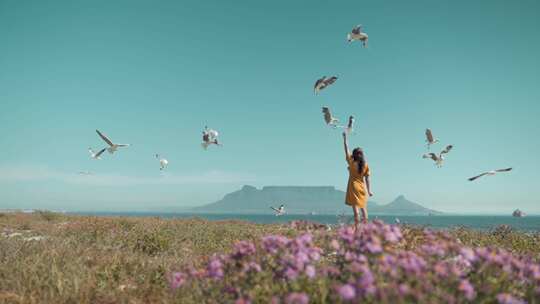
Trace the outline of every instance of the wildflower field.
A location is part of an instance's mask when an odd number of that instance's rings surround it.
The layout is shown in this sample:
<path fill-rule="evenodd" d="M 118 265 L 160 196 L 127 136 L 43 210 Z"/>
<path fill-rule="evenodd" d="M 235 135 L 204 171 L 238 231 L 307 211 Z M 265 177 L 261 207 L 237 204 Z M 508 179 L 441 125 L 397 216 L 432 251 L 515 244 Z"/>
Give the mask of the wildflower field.
<path fill-rule="evenodd" d="M 45 212 L 30 214 L 0 214 L 0 303 L 540 303 L 540 234 L 525 234 L 504 226 L 485 232 L 460 228 L 444 231 L 433 231 L 428 228 L 390 225 L 375 221 L 363 226 L 356 234 L 351 227 L 329 227 L 312 223 L 298 222 L 287 224 L 264 225 L 235 221 L 212 222 L 200 219 L 167 220 L 156 218 L 98 217 L 63 215 Z"/>

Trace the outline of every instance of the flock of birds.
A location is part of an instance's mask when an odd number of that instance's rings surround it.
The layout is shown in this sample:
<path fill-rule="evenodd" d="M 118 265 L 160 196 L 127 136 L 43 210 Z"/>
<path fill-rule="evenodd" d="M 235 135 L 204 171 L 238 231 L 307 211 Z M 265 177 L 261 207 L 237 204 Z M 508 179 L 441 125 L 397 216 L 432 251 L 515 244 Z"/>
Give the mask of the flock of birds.
<path fill-rule="evenodd" d="M 327 125 L 335 129 L 339 128 L 348 134 L 352 134 L 354 130 L 354 116 L 350 115 L 346 125 L 340 125 L 340 120 L 333 116 L 329 107 L 323 105 L 322 110 L 324 121 Z M 123 144 L 115 143 L 107 136 L 98 130 L 96 130 L 97 134 L 108 146 L 96 152 L 91 148 L 89 148 L 90 157 L 95 160 L 100 160 L 102 155 L 107 150 L 111 155 L 119 149 L 117 148 L 129 147 L 129 144 Z M 205 150 L 212 145 L 223 146 L 218 140 L 219 132 L 205 126 L 202 132 L 202 141 L 201 145 Z M 347 36 L 347 42 L 360 41 L 363 48 L 367 48 L 368 44 L 368 37 L 367 33 L 363 32 L 363 25 L 356 25 Z M 436 166 L 440 168 L 443 164 L 446 155 L 453 149 L 453 145 L 448 145 L 438 153 L 429 152 L 421 156 L 425 159 L 430 159 L 434 161 Z M 314 91 L 317 96 L 323 90 L 334 84 L 338 79 L 337 75 L 332 77 L 323 76 L 314 83 Z M 491 176 L 503 172 L 509 172 L 513 168 L 504 168 L 485 172 L 467 179 L 473 181 L 484 176 Z M 440 141 L 433 136 L 432 130 L 428 128 L 425 132 L 427 145 L 427 149 L 430 150 L 432 146 Z M 165 170 L 170 162 L 156 153 L 155 158 L 159 161 L 159 170 Z M 276 216 L 285 215 L 285 207 L 282 203 L 279 207 L 269 207 L 274 211 Z M 80 175 L 90 175 L 91 173 L 87 171 L 80 171 Z"/>
<path fill-rule="evenodd" d="M 442 167 L 444 159 L 444 155 L 449 153 L 453 147 L 453 145 L 448 145 L 437 154 L 432 152 L 424 154 L 423 157 L 424 158 L 432 159 L 437 167 Z M 504 168 L 502 169 L 498 169 L 485 172 L 472 177 L 468 178 L 469 181 L 473 181 L 481 177 L 488 176 L 492 176 L 502 172 L 508 172 L 512 170 L 512 168 Z M 434 137 L 432 131 L 428 128 L 425 132 L 428 150 L 430 149 L 431 145 L 435 144 L 440 141 Z"/>

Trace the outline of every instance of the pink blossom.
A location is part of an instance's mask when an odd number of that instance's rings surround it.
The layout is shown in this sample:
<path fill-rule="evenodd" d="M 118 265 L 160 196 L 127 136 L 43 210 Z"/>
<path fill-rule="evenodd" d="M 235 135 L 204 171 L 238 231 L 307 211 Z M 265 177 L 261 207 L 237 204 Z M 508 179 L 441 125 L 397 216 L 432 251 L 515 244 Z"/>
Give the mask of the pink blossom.
<path fill-rule="evenodd" d="M 353 286 L 349 284 L 345 284 L 337 288 L 337 292 L 342 300 L 346 301 L 354 299 L 356 296 L 356 291 Z"/>

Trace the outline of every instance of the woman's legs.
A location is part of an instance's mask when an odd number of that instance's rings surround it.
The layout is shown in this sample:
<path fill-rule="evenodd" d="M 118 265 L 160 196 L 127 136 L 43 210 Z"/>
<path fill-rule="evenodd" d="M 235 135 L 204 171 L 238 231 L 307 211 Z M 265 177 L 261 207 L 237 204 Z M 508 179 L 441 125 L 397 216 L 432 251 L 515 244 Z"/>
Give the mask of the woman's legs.
<path fill-rule="evenodd" d="M 359 224 L 359 220 L 358 207 L 354 206 L 352 206 L 353 211 L 354 215 L 354 228 L 355 232 L 357 231 Z"/>
<path fill-rule="evenodd" d="M 363 224 L 367 224 L 368 220 L 368 215 L 367 208 L 360 208 L 360 209 L 362 213 L 362 222 Z"/>

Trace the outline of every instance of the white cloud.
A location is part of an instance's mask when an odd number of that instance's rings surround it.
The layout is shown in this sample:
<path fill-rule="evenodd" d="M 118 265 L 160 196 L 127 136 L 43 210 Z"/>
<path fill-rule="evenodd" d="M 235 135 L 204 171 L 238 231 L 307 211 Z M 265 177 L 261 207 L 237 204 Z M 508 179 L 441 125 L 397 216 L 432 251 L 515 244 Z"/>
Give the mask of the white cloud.
<path fill-rule="evenodd" d="M 15 182 L 48 181 L 57 181 L 69 184 L 103 186 L 126 186 L 149 185 L 201 184 L 222 184 L 252 182 L 255 180 L 254 176 L 249 174 L 227 172 L 214 170 L 190 175 L 180 175 L 172 173 L 162 172 L 160 176 L 145 176 L 129 175 L 92 173 L 91 175 L 82 175 L 76 172 L 71 173 L 58 170 L 43 166 L 32 166 L 23 165 L 19 166 L 0 167 L 0 182 L 4 183 Z"/>

